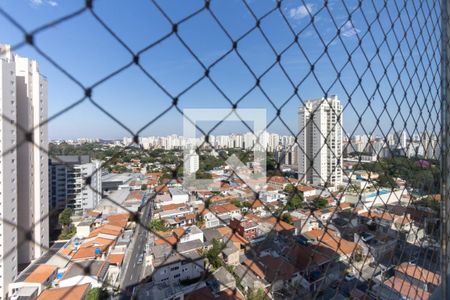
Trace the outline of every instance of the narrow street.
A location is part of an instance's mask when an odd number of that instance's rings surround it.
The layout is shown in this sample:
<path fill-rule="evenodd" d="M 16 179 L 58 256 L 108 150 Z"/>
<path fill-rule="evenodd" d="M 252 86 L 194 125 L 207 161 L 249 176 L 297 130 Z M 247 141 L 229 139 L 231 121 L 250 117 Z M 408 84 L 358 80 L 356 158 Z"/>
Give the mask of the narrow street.
<path fill-rule="evenodd" d="M 123 275 L 120 287 L 123 291 L 127 291 L 120 294 L 119 299 L 131 299 L 131 297 L 134 287 L 140 282 L 141 278 L 143 263 L 138 263 L 139 256 L 144 253 L 147 236 L 147 228 L 145 228 L 141 225 L 137 225 L 132 241 L 129 248 L 130 254 L 126 256 L 126 260 L 123 266 Z M 153 194 L 148 194 L 145 204 L 141 211 L 141 216 L 142 224 L 147 225 L 151 218 L 151 201 L 148 199 L 152 199 Z"/>

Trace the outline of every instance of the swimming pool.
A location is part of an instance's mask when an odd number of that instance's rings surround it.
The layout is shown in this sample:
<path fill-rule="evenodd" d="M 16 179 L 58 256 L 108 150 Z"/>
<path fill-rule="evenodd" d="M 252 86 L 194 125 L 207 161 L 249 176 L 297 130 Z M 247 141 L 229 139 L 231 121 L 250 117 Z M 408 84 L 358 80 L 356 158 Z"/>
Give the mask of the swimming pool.
<path fill-rule="evenodd" d="M 375 192 L 369 193 L 371 194 L 366 195 L 366 198 L 369 198 L 379 196 L 385 194 L 387 194 L 391 192 L 392 191 L 387 189 L 383 189 Z"/>

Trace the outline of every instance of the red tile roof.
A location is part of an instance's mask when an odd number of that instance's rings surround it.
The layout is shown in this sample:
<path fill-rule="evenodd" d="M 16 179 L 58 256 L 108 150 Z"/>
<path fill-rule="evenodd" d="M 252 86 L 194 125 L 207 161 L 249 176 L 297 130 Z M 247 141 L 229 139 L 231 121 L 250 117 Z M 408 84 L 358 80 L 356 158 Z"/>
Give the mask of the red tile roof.
<path fill-rule="evenodd" d="M 118 226 L 107 224 L 105 224 L 92 231 L 89 236 L 90 237 L 94 237 L 98 235 L 99 234 L 105 234 L 114 236 L 118 236 L 121 234 L 122 230 L 122 228 Z"/>
<path fill-rule="evenodd" d="M 39 296 L 36 300 L 46 300 L 50 299 L 55 300 L 80 300 L 85 299 L 90 286 L 89 282 L 87 284 L 72 286 L 60 288 L 53 288 L 44 290 Z"/>
<path fill-rule="evenodd" d="M 414 285 L 413 285 L 406 281 L 398 277 L 392 276 L 392 277 L 385 281 L 384 284 L 385 285 L 396 291 L 402 295 L 402 296 L 411 300 L 424 300 L 429 299 L 430 295 L 429 293 L 422 289 Z"/>
<path fill-rule="evenodd" d="M 222 205 L 218 205 L 210 207 L 209 208 L 210 211 L 215 214 L 221 214 L 235 212 L 239 212 L 240 210 L 239 208 L 232 204 L 226 204 Z"/>
<path fill-rule="evenodd" d="M 441 279 L 440 275 L 414 264 L 413 264 L 405 262 L 395 268 L 396 271 L 403 273 L 424 283 L 431 283 L 435 285 L 439 285 L 441 280 Z"/>
<path fill-rule="evenodd" d="M 43 264 L 37 267 L 24 281 L 26 282 L 35 283 L 41 283 L 41 284 L 45 282 L 56 272 L 58 266 Z"/>
<path fill-rule="evenodd" d="M 174 210 L 179 208 L 186 207 L 186 205 L 181 203 L 179 204 L 175 204 L 161 205 L 161 209 L 164 211 Z"/>
<path fill-rule="evenodd" d="M 108 224 L 111 225 L 123 228 L 125 228 L 128 223 L 129 215 L 129 213 L 125 213 L 121 214 L 111 215 L 107 217 Z"/>
<path fill-rule="evenodd" d="M 124 253 L 113 253 L 108 256 L 108 261 L 110 264 L 117 265 L 121 265 L 123 261 L 124 257 Z"/>

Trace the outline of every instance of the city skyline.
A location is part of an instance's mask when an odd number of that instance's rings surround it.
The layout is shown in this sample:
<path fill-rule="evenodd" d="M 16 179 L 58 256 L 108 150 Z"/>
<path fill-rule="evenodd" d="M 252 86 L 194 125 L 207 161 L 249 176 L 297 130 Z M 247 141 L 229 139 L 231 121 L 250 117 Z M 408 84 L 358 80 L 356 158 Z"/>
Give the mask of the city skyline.
<path fill-rule="evenodd" d="M 173 299 L 378 299 L 382 300 L 447 298 L 447 240 L 448 172 L 447 142 L 450 100 L 444 88 L 450 86 L 448 46 L 448 3 L 436 0 L 387 1 L 359 0 L 189 0 L 113 1 L 105 0 L 0 0 L 0 223 L 0 300 Z"/>
<path fill-rule="evenodd" d="M 423 114 L 426 119 L 438 110 L 431 102 L 425 106 L 426 95 L 410 89 L 406 96 L 400 87 L 391 90 L 389 77 L 382 76 L 386 67 L 380 60 L 392 61 L 392 74 L 397 75 L 394 66 L 403 67 L 404 59 L 400 56 L 390 57 L 388 50 L 377 53 L 375 48 L 367 48 L 365 53 L 353 52 L 351 68 L 348 64 L 348 51 L 358 47 L 358 40 L 369 25 L 359 13 L 354 13 L 350 22 L 347 17 L 347 10 L 357 9 L 359 2 L 351 0 L 345 8 L 328 0 L 336 20 L 333 20 L 313 2 L 283 1 L 282 9 L 287 21 L 294 31 L 299 32 L 308 24 L 311 14 L 315 14 L 315 24 L 332 57 L 320 57 L 315 46 L 323 44 L 313 29 L 309 28 L 299 36 L 304 54 L 294 45 L 288 48 L 292 35 L 279 14 L 263 20 L 261 28 L 270 33 L 270 42 L 278 53 L 284 50 L 280 60 L 283 67 L 275 66 L 261 78 L 259 87 L 254 87 L 256 80 L 235 53 L 230 55 L 211 69 L 209 75 L 225 93 L 226 97 L 219 92 L 210 80 L 204 78 L 178 99 L 179 108 L 231 108 L 229 101 L 236 102 L 245 94 L 239 104 L 239 108 L 266 108 L 268 121 L 277 117 L 277 110 L 269 101 L 282 108 L 280 116 L 286 124 L 276 118 L 268 130 L 283 134 L 297 131 L 297 110 L 306 100 L 336 94 L 341 99 L 347 118 L 344 131 L 363 133 L 359 125 L 359 114 L 364 112 L 365 130 L 378 133 L 391 127 L 414 129 L 414 121 L 397 114 L 390 116 L 388 112 L 397 110 L 398 102 L 385 100 L 405 97 L 416 99 L 417 105 L 411 106 L 411 113 Z M 84 86 L 88 87 L 126 63 L 132 57 L 87 13 L 83 13 L 58 29 L 37 34 L 35 43 Z M 138 67 L 132 65 L 95 89 L 91 98 L 134 133 L 167 109 L 166 113 L 140 135 L 181 134 L 182 122 L 180 113 L 171 107 L 173 101 L 150 81 Z M 94 6 L 99 12 L 101 18 L 136 52 L 159 36 L 171 30 L 169 23 L 161 17 L 155 8 L 144 2 L 132 6 L 119 3 L 107 4 L 99 0 Z M 175 38 L 170 38 L 141 55 L 140 62 L 146 70 L 150 70 L 173 97 L 204 74 L 201 66 Z M 86 99 L 67 112 L 53 119 L 49 124 L 50 139 L 86 137 L 111 139 L 131 134 Z M 203 12 L 196 19 L 180 26 L 180 34 L 205 65 L 211 64 L 233 45 L 207 13 Z M 31 46 L 24 46 L 16 50 L 19 54 L 38 60 L 43 74 L 49 78 L 49 118 L 83 98 L 84 91 Z M 75 10 L 84 5 L 83 1 L 21 1 L 5 0 L 2 4 L 3 8 L 14 17 L 22 20 L 25 28 L 34 28 L 53 18 Z M 255 31 L 238 44 L 237 49 L 256 75 L 261 75 L 277 57 L 259 32 Z M 213 2 L 212 8 L 234 39 L 253 26 L 252 17 L 240 1 L 232 1 L 228 4 Z M 195 1 L 189 5 L 165 2 L 162 7 L 174 13 L 169 16 L 175 20 L 203 5 L 203 1 Z M 17 30 L 8 22 L 0 17 L 0 26 L 5 29 L 0 42 L 15 45 L 19 43 Z M 260 16 L 274 5 L 271 1 L 248 1 L 248 5 Z M 404 71 L 399 78 L 405 86 L 410 83 L 419 84 L 417 75 L 413 78 Z M 363 2 L 361 7 L 369 17 L 376 16 L 371 3 Z M 373 25 L 370 30 L 375 38 L 382 38 L 384 29 Z M 365 74 L 367 56 L 372 57 L 371 64 L 373 75 Z M 364 86 L 351 91 L 347 86 L 360 80 Z M 419 130 L 434 130 L 428 123 L 419 122 Z M 296 90 L 289 81 L 298 82 L 305 76 L 305 80 Z M 231 22 L 236 10 L 241 11 L 239 22 Z M 396 38 L 388 36 L 386 42 L 396 46 Z M 390 16 L 382 12 L 378 18 L 388 21 Z M 315 65 L 314 76 L 309 76 L 311 62 Z M 336 74 L 333 64 L 339 72 L 340 82 L 335 82 Z M 338 26 L 340 35 L 329 29 Z M 369 102 L 373 111 L 363 110 Z M 387 7 L 395 10 L 395 4 L 387 3 Z M 382 78 L 379 88 L 375 78 Z M 436 71 L 430 70 L 426 76 L 431 76 Z M 381 129 L 375 121 L 380 117 Z M 424 73 L 426 69 L 418 69 L 418 73 Z M 142 29 L 155 28 L 155 32 Z M 413 37 L 412 29 L 407 36 Z M 229 127 L 229 123 L 218 128 Z M 119 11 L 122 18 L 116 18 Z M 243 129 L 238 123 L 237 129 Z"/>

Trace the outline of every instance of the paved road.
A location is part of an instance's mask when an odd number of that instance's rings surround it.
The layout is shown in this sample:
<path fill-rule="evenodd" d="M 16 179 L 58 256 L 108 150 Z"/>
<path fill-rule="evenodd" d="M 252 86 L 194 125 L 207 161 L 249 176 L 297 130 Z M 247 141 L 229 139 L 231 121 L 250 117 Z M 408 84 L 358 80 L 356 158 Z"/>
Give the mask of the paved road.
<path fill-rule="evenodd" d="M 128 259 L 125 263 L 122 270 L 124 273 L 122 277 L 121 290 L 126 290 L 127 292 L 120 295 L 119 299 L 130 299 L 130 296 L 134 287 L 141 279 L 142 269 L 144 264 L 137 264 L 140 255 L 144 252 L 147 239 L 147 229 L 142 226 L 138 225 L 136 229 L 131 243 L 129 249 L 132 252 L 128 255 Z M 141 211 L 141 216 L 142 224 L 146 224 L 150 221 L 151 215 L 151 202 L 147 200 L 144 206 Z M 152 199 L 152 194 L 147 196 L 147 199 Z"/>

